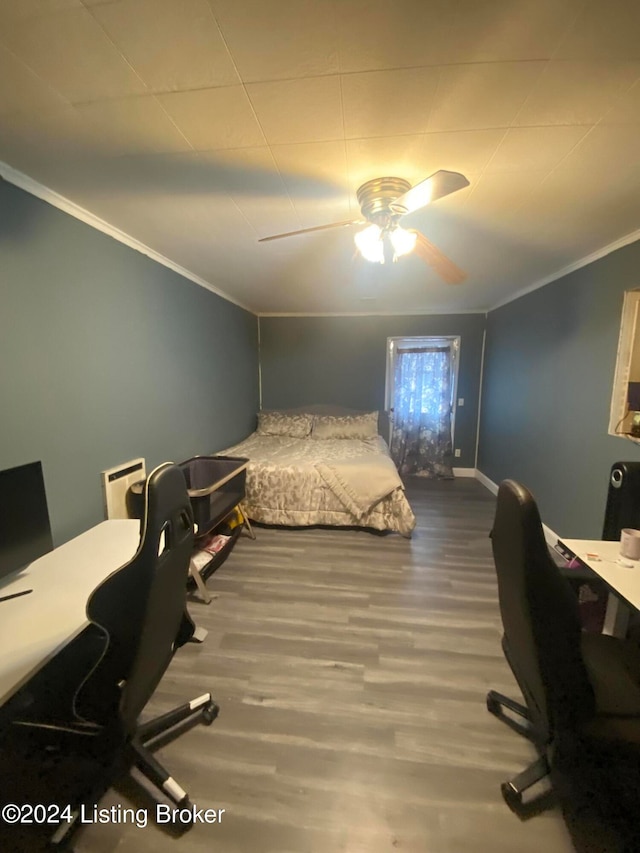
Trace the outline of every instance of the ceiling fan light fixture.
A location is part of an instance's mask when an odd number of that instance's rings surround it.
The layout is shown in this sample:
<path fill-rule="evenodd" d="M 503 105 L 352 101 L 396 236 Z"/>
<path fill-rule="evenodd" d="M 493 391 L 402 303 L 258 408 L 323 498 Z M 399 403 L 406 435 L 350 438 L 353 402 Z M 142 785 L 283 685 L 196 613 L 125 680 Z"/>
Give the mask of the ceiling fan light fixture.
<path fill-rule="evenodd" d="M 390 232 L 389 236 L 394 250 L 395 255 L 394 259 L 410 253 L 414 250 L 417 238 L 417 233 L 409 231 L 399 226 Z"/>
<path fill-rule="evenodd" d="M 357 248 L 363 257 L 367 260 L 373 263 L 384 263 L 384 250 L 382 238 L 382 230 L 377 224 L 373 224 L 354 235 L 354 241 Z"/>
<path fill-rule="evenodd" d="M 362 218 L 312 227 L 261 238 L 259 243 L 338 227 L 371 224 L 355 235 L 354 240 L 360 255 L 370 262 L 383 264 L 415 251 L 419 259 L 430 267 L 448 284 L 459 284 L 466 279 L 466 274 L 448 258 L 419 231 L 399 227 L 399 220 L 404 216 L 412 213 L 429 203 L 450 195 L 469 186 L 469 181 L 462 173 L 446 170 L 439 170 L 413 187 L 406 179 L 390 176 L 370 179 L 360 186 L 356 192 Z"/>
<path fill-rule="evenodd" d="M 390 207 L 393 212 L 402 215 L 416 210 L 426 206 L 434 200 L 434 182 L 431 176 L 410 189 L 402 196 L 398 199 L 391 202 Z"/>

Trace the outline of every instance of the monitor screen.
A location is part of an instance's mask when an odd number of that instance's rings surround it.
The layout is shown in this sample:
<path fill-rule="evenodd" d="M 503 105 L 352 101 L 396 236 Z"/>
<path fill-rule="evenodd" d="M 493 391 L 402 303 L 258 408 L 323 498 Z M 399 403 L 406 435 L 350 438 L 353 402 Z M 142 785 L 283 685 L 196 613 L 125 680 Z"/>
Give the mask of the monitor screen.
<path fill-rule="evenodd" d="M 41 461 L 0 471 L 0 578 L 10 574 L 24 567 L 53 548 Z"/>

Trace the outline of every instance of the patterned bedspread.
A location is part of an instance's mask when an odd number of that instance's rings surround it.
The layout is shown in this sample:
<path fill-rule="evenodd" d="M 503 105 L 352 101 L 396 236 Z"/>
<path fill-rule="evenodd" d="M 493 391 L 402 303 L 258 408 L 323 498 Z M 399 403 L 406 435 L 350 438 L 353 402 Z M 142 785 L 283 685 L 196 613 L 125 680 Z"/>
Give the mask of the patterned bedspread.
<path fill-rule="evenodd" d="M 381 437 L 365 440 L 333 439 L 322 440 L 260 435 L 254 433 L 244 441 L 221 452 L 225 455 L 245 456 L 250 460 L 247 470 L 245 509 L 250 518 L 261 523 L 293 526 L 326 525 L 371 527 L 380 530 L 390 530 L 409 536 L 415 525 L 415 517 L 406 497 L 399 476 L 390 473 L 388 446 Z M 372 487 L 351 495 L 361 500 L 345 500 L 345 493 L 360 482 Z M 349 481 L 345 476 L 357 469 L 357 475 Z M 374 501 L 368 509 L 364 509 L 370 499 Z M 334 474 L 327 478 L 327 468 Z"/>

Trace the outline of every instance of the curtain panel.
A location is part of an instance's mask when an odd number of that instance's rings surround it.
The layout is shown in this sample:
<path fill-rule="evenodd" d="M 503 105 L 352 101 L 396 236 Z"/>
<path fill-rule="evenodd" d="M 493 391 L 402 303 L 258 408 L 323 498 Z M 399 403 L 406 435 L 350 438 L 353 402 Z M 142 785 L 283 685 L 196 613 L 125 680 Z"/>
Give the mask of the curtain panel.
<path fill-rule="evenodd" d="M 424 347 L 401 349 L 396 353 L 394 383 L 394 405 L 391 453 L 401 475 L 413 475 L 436 478 L 453 478 L 452 463 L 453 459 L 451 430 L 452 354 L 451 346 L 443 347 Z"/>

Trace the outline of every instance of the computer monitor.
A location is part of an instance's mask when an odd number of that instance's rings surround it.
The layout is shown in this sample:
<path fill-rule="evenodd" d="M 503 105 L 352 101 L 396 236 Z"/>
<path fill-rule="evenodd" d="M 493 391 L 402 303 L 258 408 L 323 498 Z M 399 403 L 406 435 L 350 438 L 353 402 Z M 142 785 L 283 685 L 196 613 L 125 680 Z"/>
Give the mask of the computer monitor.
<path fill-rule="evenodd" d="M 53 549 L 44 481 L 41 462 L 39 461 L 0 471 L 0 578 L 17 571 Z"/>

